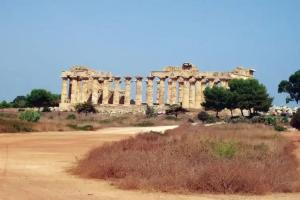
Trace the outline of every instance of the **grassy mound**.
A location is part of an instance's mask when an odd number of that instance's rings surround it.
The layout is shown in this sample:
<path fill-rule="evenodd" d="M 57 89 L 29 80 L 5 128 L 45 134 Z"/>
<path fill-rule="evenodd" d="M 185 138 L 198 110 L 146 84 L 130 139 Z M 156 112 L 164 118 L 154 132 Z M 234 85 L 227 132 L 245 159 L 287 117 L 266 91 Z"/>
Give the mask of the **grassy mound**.
<path fill-rule="evenodd" d="M 293 148 L 292 144 L 273 130 L 262 125 L 245 125 L 226 125 L 211 127 L 185 125 L 173 130 L 167 131 L 166 135 L 161 135 L 153 133 L 141 134 L 131 138 L 99 147 L 89 152 L 85 158 L 79 161 L 73 172 L 83 177 L 109 180 L 120 188 L 129 189 L 143 189 L 153 191 L 173 192 L 220 193 L 247 193 L 262 194 L 270 192 L 292 192 L 296 190 L 297 184 L 297 164 L 291 152 Z"/>

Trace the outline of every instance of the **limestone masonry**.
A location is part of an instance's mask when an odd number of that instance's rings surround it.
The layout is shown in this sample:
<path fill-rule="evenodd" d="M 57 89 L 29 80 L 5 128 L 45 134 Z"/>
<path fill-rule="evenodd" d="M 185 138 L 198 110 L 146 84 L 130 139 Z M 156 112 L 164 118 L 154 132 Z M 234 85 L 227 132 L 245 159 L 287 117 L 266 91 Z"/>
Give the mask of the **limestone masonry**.
<path fill-rule="evenodd" d="M 173 66 L 166 67 L 161 71 L 152 71 L 148 77 L 137 76 L 133 77 L 129 76 L 123 77 L 113 75 L 109 72 L 100 72 L 81 66 L 74 66 L 68 71 L 62 71 L 62 86 L 60 110 L 65 111 L 74 110 L 74 106 L 79 103 L 90 102 L 95 105 L 98 111 L 102 113 L 125 113 L 144 112 L 146 105 L 150 106 L 163 107 L 168 104 L 181 104 L 183 108 L 192 109 L 201 109 L 201 104 L 204 100 L 203 92 L 206 87 L 211 87 L 214 85 L 228 87 L 228 81 L 235 78 L 241 78 L 245 79 L 253 77 L 254 70 L 241 67 L 236 67 L 232 72 L 204 72 L 199 70 L 195 65 L 188 63 L 184 63 L 181 67 Z M 132 91 L 133 82 L 135 84 L 134 91 Z M 124 89 L 121 89 L 122 84 Z M 143 96 L 144 89 L 146 90 Z M 145 101 L 142 100 L 145 96 Z M 145 87 L 143 87 L 145 81 Z"/>

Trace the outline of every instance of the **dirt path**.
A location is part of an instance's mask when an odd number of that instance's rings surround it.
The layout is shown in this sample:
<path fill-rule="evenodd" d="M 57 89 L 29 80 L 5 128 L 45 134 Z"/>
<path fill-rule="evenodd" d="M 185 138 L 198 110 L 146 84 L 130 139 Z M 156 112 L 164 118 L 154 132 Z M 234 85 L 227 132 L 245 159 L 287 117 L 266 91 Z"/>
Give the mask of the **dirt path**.
<path fill-rule="evenodd" d="M 131 200 L 186 199 L 190 200 L 229 199 L 279 199 L 300 200 L 300 194 L 276 194 L 264 196 L 256 196 L 200 195 L 179 195 L 160 193 L 152 193 L 136 191 L 126 191 L 114 188 L 104 181 L 83 179 L 70 175 L 66 171 L 75 161 L 86 153 L 92 148 L 100 145 L 108 141 L 116 141 L 138 132 L 151 130 L 158 131 L 173 127 L 139 128 L 113 128 L 105 129 L 95 132 L 56 132 L 42 133 L 20 134 L 0 134 L 0 200 L 81 200 L 85 199 L 90 200 L 113 200 L 118 199 Z M 293 140 L 298 144 L 297 154 L 300 160 L 300 136 L 293 136 Z"/>

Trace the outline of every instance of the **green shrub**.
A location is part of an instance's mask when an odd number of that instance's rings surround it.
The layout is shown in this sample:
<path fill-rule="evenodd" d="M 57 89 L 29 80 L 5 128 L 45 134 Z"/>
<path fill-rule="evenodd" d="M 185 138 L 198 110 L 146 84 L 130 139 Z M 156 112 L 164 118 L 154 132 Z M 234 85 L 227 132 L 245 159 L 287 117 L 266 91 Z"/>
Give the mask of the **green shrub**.
<path fill-rule="evenodd" d="M 48 107 L 43 107 L 42 112 L 51 112 L 50 108 Z"/>
<path fill-rule="evenodd" d="M 210 115 L 206 112 L 204 111 L 200 111 L 202 112 L 199 112 L 197 116 L 200 121 L 205 122 L 209 119 Z"/>
<path fill-rule="evenodd" d="M 151 118 L 152 117 L 156 117 L 158 114 L 153 107 L 147 106 L 146 113 L 145 112 L 146 116 L 146 117 Z"/>
<path fill-rule="evenodd" d="M 76 115 L 74 114 L 70 114 L 65 118 L 68 120 L 75 120 L 76 119 Z"/>
<path fill-rule="evenodd" d="M 220 142 L 216 144 L 215 143 L 214 150 L 215 152 L 219 157 L 229 159 L 233 158 L 236 155 L 237 151 L 237 147 L 235 143 L 231 142 Z"/>
<path fill-rule="evenodd" d="M 73 129 L 78 130 L 86 131 L 90 131 L 94 130 L 94 127 L 91 125 L 84 125 L 80 126 L 75 124 L 68 124 L 67 126 Z"/>
<path fill-rule="evenodd" d="M 293 116 L 290 123 L 292 127 L 296 128 L 296 129 L 300 130 L 300 109 L 297 110 L 297 111 Z"/>
<path fill-rule="evenodd" d="M 0 102 L 0 109 L 6 108 L 10 108 L 11 106 L 11 104 L 5 101 L 1 101 L 3 102 Z"/>
<path fill-rule="evenodd" d="M 210 115 L 208 119 L 207 118 L 206 123 L 214 123 L 218 122 L 219 119 L 217 117 L 213 116 Z"/>
<path fill-rule="evenodd" d="M 251 123 L 265 123 L 265 117 L 263 116 L 254 116 L 250 119 Z"/>
<path fill-rule="evenodd" d="M 19 118 L 24 121 L 33 122 L 38 122 L 41 116 L 40 112 L 32 110 L 27 110 L 21 113 Z"/>
<path fill-rule="evenodd" d="M 275 130 L 280 132 L 285 131 L 288 129 L 280 125 L 278 125 L 276 124 L 274 127 Z"/>
<path fill-rule="evenodd" d="M 96 113 L 96 110 L 93 104 L 89 102 L 85 102 L 87 103 L 81 103 L 76 105 L 75 108 L 78 113 L 87 113 L 85 114 L 92 113 Z"/>
<path fill-rule="evenodd" d="M 276 117 L 272 116 L 265 116 L 265 124 L 267 125 L 271 125 L 275 126 L 277 123 Z"/>
<path fill-rule="evenodd" d="M 23 124 L 19 123 L 14 123 L 13 125 L 12 123 L 13 130 L 14 128 L 16 132 L 32 132 L 33 130 L 33 129 Z"/>
<path fill-rule="evenodd" d="M 178 115 L 182 113 L 186 113 L 188 111 L 182 107 L 183 106 L 176 104 L 172 104 L 174 105 L 169 105 L 168 109 L 166 109 L 166 115 L 173 115 L 177 118 Z"/>
<path fill-rule="evenodd" d="M 171 120 L 178 121 L 179 119 L 174 116 L 170 115 L 168 115 L 164 118 L 167 120 Z"/>
<path fill-rule="evenodd" d="M 231 159 L 236 154 L 237 150 L 237 149 L 236 145 L 232 142 L 219 142 L 214 145 L 214 151 L 219 157 L 224 158 Z"/>

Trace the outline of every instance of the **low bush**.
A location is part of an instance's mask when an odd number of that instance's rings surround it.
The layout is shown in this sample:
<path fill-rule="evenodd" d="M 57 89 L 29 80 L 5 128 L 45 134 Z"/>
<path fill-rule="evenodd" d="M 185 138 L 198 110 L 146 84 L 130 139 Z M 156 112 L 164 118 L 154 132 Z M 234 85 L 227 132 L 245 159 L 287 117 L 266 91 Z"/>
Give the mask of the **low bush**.
<path fill-rule="evenodd" d="M 86 131 L 93 131 L 94 129 L 95 128 L 91 125 L 82 125 L 82 126 L 74 124 L 68 124 L 67 126 L 75 130 Z"/>
<path fill-rule="evenodd" d="M 297 110 L 297 111 L 293 116 L 290 123 L 292 127 L 296 128 L 296 129 L 300 130 L 300 109 Z"/>
<path fill-rule="evenodd" d="M 31 132 L 33 131 L 32 124 L 31 124 L 27 122 L 17 120 L 7 119 L 0 119 L 0 133 L 9 133 L 26 132 Z"/>
<path fill-rule="evenodd" d="M 231 159 L 237 152 L 237 147 L 235 143 L 233 142 L 217 142 L 214 146 L 215 153 L 219 156 L 223 158 Z"/>
<path fill-rule="evenodd" d="M 270 127 L 260 124 L 234 124 L 206 127 L 198 125 L 194 126 L 185 124 L 177 129 L 167 131 L 164 135 L 150 133 L 142 134 L 120 141 L 106 144 L 91 151 L 84 157 L 72 171 L 82 177 L 104 179 L 123 189 L 137 189 L 166 192 L 227 193 L 246 193 L 263 194 L 273 192 L 292 192 L 297 190 L 298 181 L 297 161 L 293 152 L 293 147 L 291 141 L 278 134 Z"/>
<path fill-rule="evenodd" d="M 178 121 L 179 119 L 174 116 L 170 115 L 168 115 L 164 118 L 167 120 L 169 120 Z"/>
<path fill-rule="evenodd" d="M 274 127 L 275 130 L 280 132 L 285 131 L 288 129 L 283 126 L 276 124 Z"/>
<path fill-rule="evenodd" d="M 51 112 L 51 109 L 48 107 L 43 107 L 42 110 L 42 112 Z"/>
<path fill-rule="evenodd" d="M 79 113 L 86 113 L 84 114 L 92 113 L 96 113 L 96 109 L 92 103 L 88 102 L 84 103 L 80 103 L 75 106 L 75 110 Z"/>
<path fill-rule="evenodd" d="M 155 111 L 154 107 L 147 106 L 146 113 L 145 112 L 146 116 L 146 117 L 150 118 L 155 117 L 159 114 Z"/>
<path fill-rule="evenodd" d="M 40 112 L 32 110 L 27 110 L 23 112 L 22 112 L 19 117 L 22 120 L 30 122 L 38 122 L 41 116 Z"/>
<path fill-rule="evenodd" d="M 68 120 L 75 120 L 76 119 L 76 115 L 74 114 L 70 114 L 65 118 Z"/>
<path fill-rule="evenodd" d="M 136 123 L 135 126 L 142 127 L 154 126 L 155 124 L 153 122 L 149 121 L 141 121 L 143 122 Z"/>
<path fill-rule="evenodd" d="M 209 119 L 210 115 L 206 112 L 204 111 L 200 111 L 202 112 L 199 112 L 197 116 L 200 121 L 205 122 Z"/>

